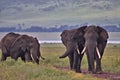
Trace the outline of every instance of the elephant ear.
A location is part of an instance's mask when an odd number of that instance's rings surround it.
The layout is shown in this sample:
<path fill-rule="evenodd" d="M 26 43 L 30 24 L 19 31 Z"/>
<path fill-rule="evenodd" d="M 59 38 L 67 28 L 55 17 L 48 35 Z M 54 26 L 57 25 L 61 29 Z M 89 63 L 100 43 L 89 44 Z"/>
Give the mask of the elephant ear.
<path fill-rule="evenodd" d="M 25 45 L 26 43 L 25 39 L 22 38 L 25 36 L 21 35 L 18 37 L 17 37 L 15 41 L 11 44 L 11 48 L 17 49 L 15 48 L 18 47 L 22 49 L 24 52 L 26 50 L 26 46 L 28 45 Z"/>
<path fill-rule="evenodd" d="M 79 38 L 84 36 L 85 30 L 87 27 L 88 26 L 83 26 L 81 27 L 77 29 L 76 28 L 76 33 L 74 35 L 74 39 L 79 39 Z"/>
<path fill-rule="evenodd" d="M 101 38 L 105 41 L 107 41 L 108 37 L 109 39 L 108 32 L 106 30 L 101 27 L 97 26 L 98 32 L 100 36 L 100 38 Z"/>
<path fill-rule="evenodd" d="M 68 45 L 66 44 L 69 39 L 68 40 L 68 35 L 69 31 L 68 30 L 64 30 L 61 34 L 60 37 L 61 35 L 61 39 L 64 45 Z"/>
<path fill-rule="evenodd" d="M 88 26 L 83 26 L 79 28 L 78 27 L 78 32 L 81 32 L 81 34 L 78 34 L 82 36 L 83 36 L 85 32 L 85 30 L 87 27 Z"/>

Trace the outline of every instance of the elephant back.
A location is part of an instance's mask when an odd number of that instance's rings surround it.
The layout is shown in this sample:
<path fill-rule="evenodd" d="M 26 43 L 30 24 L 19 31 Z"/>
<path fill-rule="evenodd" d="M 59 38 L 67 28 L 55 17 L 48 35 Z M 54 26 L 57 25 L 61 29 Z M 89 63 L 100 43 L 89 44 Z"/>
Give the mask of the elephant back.
<path fill-rule="evenodd" d="M 5 48 L 9 50 L 10 48 L 10 47 L 17 37 L 21 35 L 11 32 L 7 34 L 2 38 L 1 43 L 1 48 L 2 46 L 7 47 Z"/>

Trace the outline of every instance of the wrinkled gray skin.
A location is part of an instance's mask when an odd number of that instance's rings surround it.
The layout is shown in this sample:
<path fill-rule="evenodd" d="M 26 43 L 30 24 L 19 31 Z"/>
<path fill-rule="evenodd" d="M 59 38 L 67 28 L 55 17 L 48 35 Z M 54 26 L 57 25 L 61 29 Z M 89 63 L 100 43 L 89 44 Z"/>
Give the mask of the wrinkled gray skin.
<path fill-rule="evenodd" d="M 27 35 L 21 35 L 13 33 L 8 33 L 1 41 L 2 56 L 1 61 L 7 60 L 5 59 L 9 56 L 12 56 L 10 57 L 16 60 L 19 58 L 17 57 L 22 57 L 20 58 L 24 61 L 33 61 L 37 63 L 38 65 L 39 63 L 39 57 L 41 57 L 40 50 L 39 52 L 40 46 L 40 44 L 39 44 L 37 39 Z"/>
<path fill-rule="evenodd" d="M 86 27 L 87 26 L 82 26 L 84 27 L 81 27 L 77 29 L 68 30 L 64 30 L 61 34 L 61 39 L 66 48 L 66 52 L 58 58 L 66 58 L 64 57 L 68 56 L 70 64 L 70 68 L 75 71 L 77 72 L 81 72 L 80 66 L 81 68 L 81 62 L 83 55 L 84 54 L 80 54 L 84 47 L 84 37 L 83 39 L 84 30 Z"/>
<path fill-rule="evenodd" d="M 86 50 L 83 52 L 86 52 L 88 61 L 88 71 L 91 73 L 100 73 L 102 72 L 101 63 L 101 59 L 106 45 L 108 37 L 108 35 L 107 31 L 102 28 L 98 26 L 90 25 L 92 26 L 84 26 L 77 29 L 70 30 L 66 30 L 62 32 L 61 37 L 63 43 L 66 47 L 66 52 L 61 56 L 59 57 L 61 58 L 65 58 L 67 56 L 69 57 L 70 65 L 71 69 L 73 69 L 77 72 L 81 72 L 80 68 L 81 64 L 81 62 L 83 55 L 81 52 L 83 51 L 83 47 L 87 46 L 86 47 Z M 101 56 L 101 58 L 99 58 L 95 49 L 96 49 L 97 46 Z M 96 61 L 96 71 L 94 65 L 94 61 Z M 78 51 L 76 47 L 78 47 L 79 51 L 78 53 Z"/>
<path fill-rule="evenodd" d="M 16 38 L 20 36 L 21 35 L 13 33 L 9 33 L 5 35 L 1 40 L 0 45 L 2 52 L 2 56 L 1 61 L 7 60 L 6 59 L 9 55 L 10 57 L 10 48 L 12 44 L 16 39 Z"/>
<path fill-rule="evenodd" d="M 101 65 L 101 61 L 104 51 L 105 48 L 107 43 L 108 35 L 107 31 L 104 29 L 98 26 L 90 25 L 92 26 L 87 27 L 85 30 L 84 39 L 85 37 L 85 44 L 84 48 L 86 45 L 86 50 L 85 50 L 87 55 L 88 63 L 88 69 L 90 73 L 96 73 L 94 72 L 99 73 L 103 72 L 102 71 Z M 96 46 L 97 47 L 100 53 L 100 56 L 102 57 L 99 58 L 96 50 Z M 96 61 L 96 70 L 95 67 L 94 62 Z"/>

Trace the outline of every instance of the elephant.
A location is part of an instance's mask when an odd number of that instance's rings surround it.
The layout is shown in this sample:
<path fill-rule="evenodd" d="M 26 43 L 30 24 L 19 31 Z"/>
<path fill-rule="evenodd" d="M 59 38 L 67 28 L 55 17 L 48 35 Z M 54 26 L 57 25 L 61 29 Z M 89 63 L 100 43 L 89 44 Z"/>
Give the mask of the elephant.
<path fill-rule="evenodd" d="M 32 36 L 24 35 L 22 35 L 11 32 L 12 33 L 9 33 L 4 37 L 3 38 L 1 41 L 2 54 L 2 58 L 1 61 L 7 60 L 5 59 L 9 56 L 12 56 L 10 57 L 16 60 L 19 58 L 17 57 L 22 57 L 20 58 L 24 61 L 33 61 L 37 63 L 38 65 L 39 63 L 39 58 L 40 56 L 43 60 L 44 59 L 41 55 L 40 51 L 39 48 L 40 50 L 40 45 L 37 39 L 38 38 L 33 38 Z M 14 35 L 18 35 L 17 37 Z"/>
<path fill-rule="evenodd" d="M 106 46 L 108 37 L 109 37 L 107 31 L 101 27 L 99 26 L 91 25 L 89 26 L 83 26 L 79 28 L 71 30 L 67 30 L 63 31 L 61 35 L 61 39 L 63 43 L 66 47 L 66 52 L 58 58 L 65 58 L 67 55 L 69 58 L 70 63 L 70 67 L 74 69 L 75 69 L 76 72 L 81 72 L 81 68 L 80 70 L 81 65 L 81 61 L 84 54 L 82 54 L 86 52 L 88 63 L 88 71 L 91 73 L 100 73 L 102 72 L 101 63 L 102 56 L 104 52 L 104 50 Z M 94 61 L 96 61 L 96 70 L 95 72 L 94 65 Z M 69 55 L 70 56 L 72 57 L 70 59 Z"/>
<path fill-rule="evenodd" d="M 1 61 L 7 60 L 6 59 L 9 55 L 10 57 L 10 48 L 12 44 L 15 40 L 16 38 L 20 36 L 20 34 L 16 34 L 12 32 L 11 32 L 7 34 L 1 39 L 0 46 L 0 47 L 2 51 L 2 56 Z"/>
<path fill-rule="evenodd" d="M 68 56 L 70 64 L 70 69 L 76 71 L 77 72 L 81 72 L 81 68 L 80 70 L 81 65 L 81 61 L 84 54 L 80 54 L 82 51 L 84 47 L 84 42 L 85 42 L 83 37 L 84 31 L 84 29 L 88 26 L 84 26 L 76 29 L 68 30 L 64 30 L 61 34 L 61 38 L 62 42 L 65 46 L 66 48 L 66 52 L 58 58 L 66 58 L 64 57 Z"/>
<path fill-rule="evenodd" d="M 107 39 L 109 38 L 108 32 L 106 30 L 99 26 L 91 25 L 85 29 L 85 33 L 84 36 L 85 42 L 83 51 L 81 53 L 82 55 L 85 51 L 86 52 L 88 63 L 88 71 L 91 73 L 102 73 L 101 61 L 104 51 L 105 48 L 107 43 Z M 95 67 L 94 62 L 96 61 L 96 70 Z"/>

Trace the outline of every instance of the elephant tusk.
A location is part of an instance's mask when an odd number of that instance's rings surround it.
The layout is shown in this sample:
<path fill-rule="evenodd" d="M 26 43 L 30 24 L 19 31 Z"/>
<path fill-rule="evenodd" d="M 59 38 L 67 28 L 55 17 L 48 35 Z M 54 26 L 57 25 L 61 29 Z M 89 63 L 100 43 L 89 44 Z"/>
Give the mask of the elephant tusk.
<path fill-rule="evenodd" d="M 82 54 L 85 52 L 86 48 L 86 46 L 85 46 L 81 53 Z"/>
<path fill-rule="evenodd" d="M 31 57 L 33 61 L 35 61 L 32 55 L 31 53 Z"/>
<path fill-rule="evenodd" d="M 80 52 L 77 46 L 77 51 L 79 55 L 80 53 Z"/>
<path fill-rule="evenodd" d="M 100 60 L 101 57 L 98 47 L 96 47 L 97 54 Z"/>

